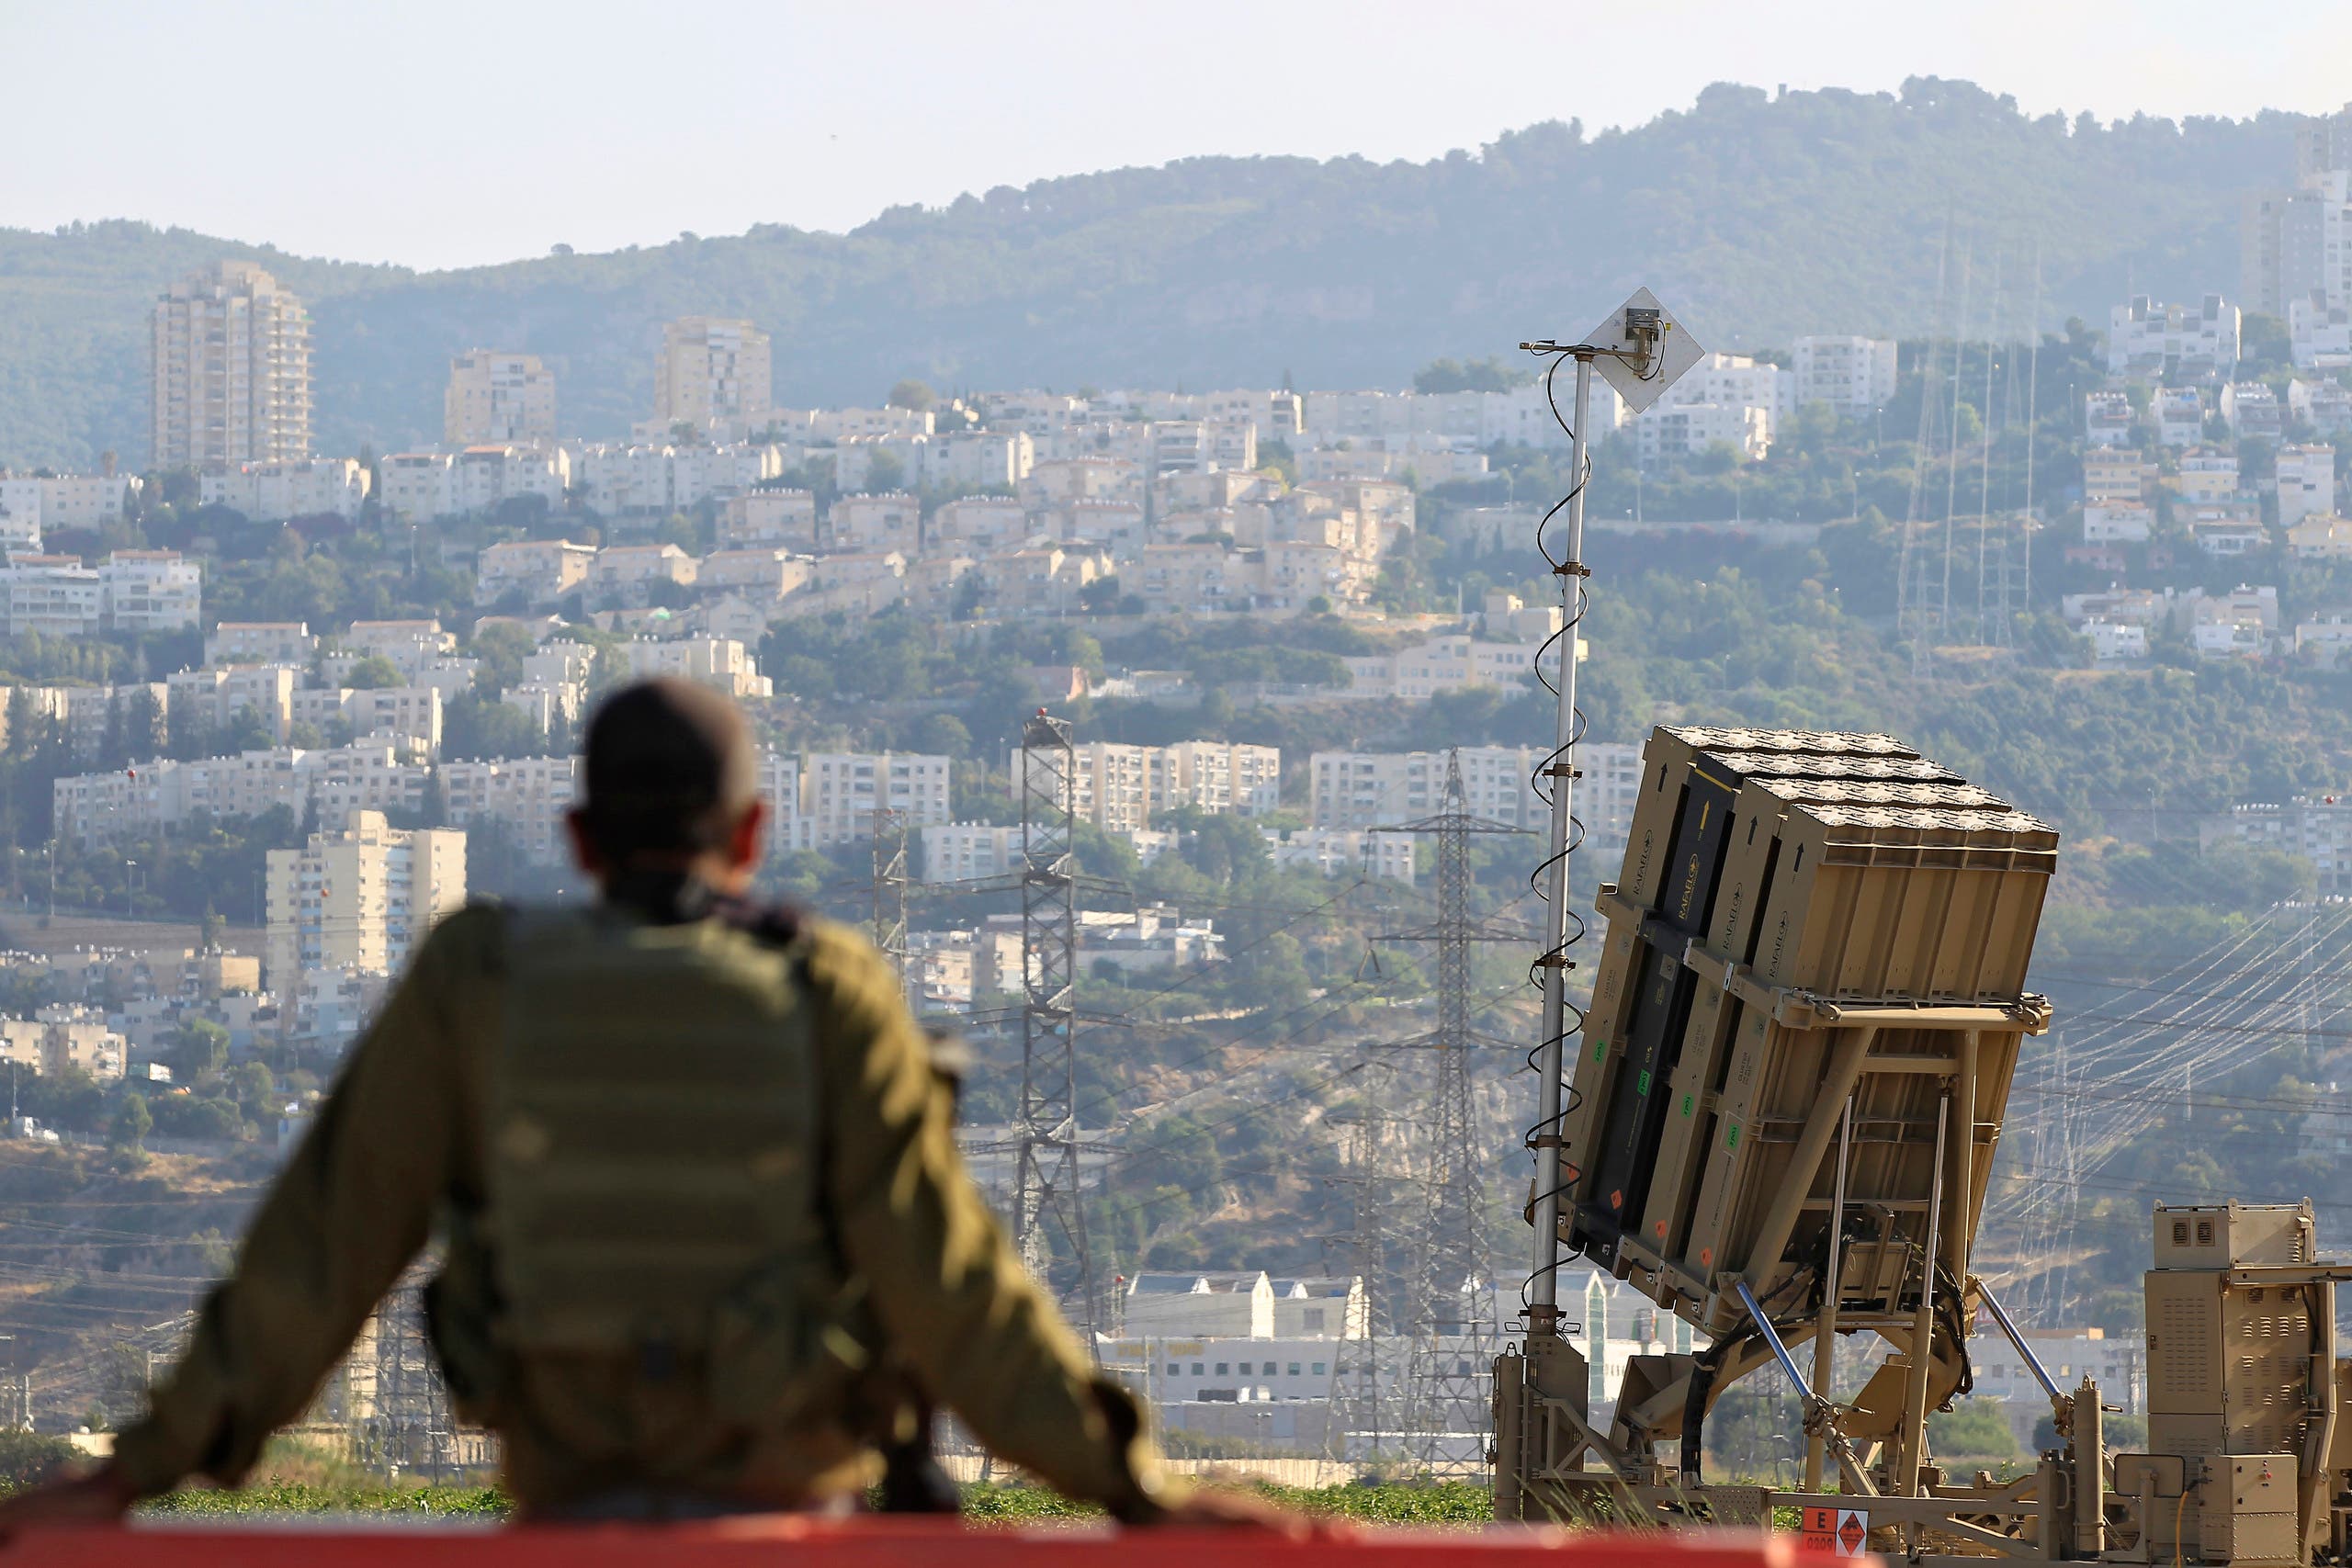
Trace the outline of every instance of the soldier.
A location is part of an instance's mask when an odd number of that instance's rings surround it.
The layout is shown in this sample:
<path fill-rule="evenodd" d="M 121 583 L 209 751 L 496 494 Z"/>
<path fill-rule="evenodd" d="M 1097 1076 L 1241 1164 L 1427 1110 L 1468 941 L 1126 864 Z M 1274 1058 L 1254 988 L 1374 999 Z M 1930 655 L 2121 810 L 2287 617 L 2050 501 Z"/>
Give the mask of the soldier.
<path fill-rule="evenodd" d="M 619 691 L 594 716 L 585 745 L 585 798 L 568 821 L 575 852 L 603 895 L 588 912 L 469 907 L 437 926 L 351 1056 L 304 1141 L 259 1208 L 232 1274 L 208 1297 L 187 1351 L 101 1471 L 0 1506 L 0 1533 L 36 1520 L 106 1518 L 195 1474 L 234 1485 L 278 1426 L 298 1416 L 386 1291 L 439 1226 L 447 1258 L 427 1298 L 435 1345 L 461 1412 L 500 1435 L 507 1485 L 526 1517 L 660 1518 L 812 1506 L 852 1494 L 873 1474 L 870 1388 L 877 1374 L 909 1377 L 1004 1458 L 1125 1521 L 1273 1522 L 1256 1500 L 1172 1483 L 1128 1393 L 1102 1378 L 1023 1269 L 960 1166 L 949 1101 L 892 974 L 872 946 L 843 927 L 746 903 L 764 826 L 746 726 L 729 702 L 686 683 L 655 680 Z"/>

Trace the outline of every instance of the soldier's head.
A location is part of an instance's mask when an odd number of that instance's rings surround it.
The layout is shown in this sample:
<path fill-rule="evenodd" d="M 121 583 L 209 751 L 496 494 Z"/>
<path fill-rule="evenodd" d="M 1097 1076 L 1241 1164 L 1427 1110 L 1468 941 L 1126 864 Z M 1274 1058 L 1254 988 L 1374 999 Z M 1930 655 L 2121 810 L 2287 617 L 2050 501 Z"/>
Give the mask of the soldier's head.
<path fill-rule="evenodd" d="M 741 892 L 760 857 L 764 812 L 757 793 L 757 765 L 747 726 L 730 700 L 682 680 L 661 678 L 630 684 L 610 694 L 593 714 L 586 734 L 582 801 L 568 816 L 575 852 L 582 867 L 605 884 L 619 874 L 689 872 L 723 892 Z"/>

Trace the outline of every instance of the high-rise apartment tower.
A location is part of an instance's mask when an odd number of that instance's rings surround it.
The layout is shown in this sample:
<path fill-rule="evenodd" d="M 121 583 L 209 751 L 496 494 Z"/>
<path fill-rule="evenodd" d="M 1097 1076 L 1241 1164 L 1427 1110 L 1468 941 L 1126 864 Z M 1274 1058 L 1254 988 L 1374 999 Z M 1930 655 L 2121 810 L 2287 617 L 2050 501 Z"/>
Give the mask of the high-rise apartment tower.
<path fill-rule="evenodd" d="M 445 400 L 445 439 L 449 446 L 500 445 L 552 445 L 556 439 L 555 387 L 553 374 L 533 355 L 478 350 L 454 357 Z"/>
<path fill-rule="evenodd" d="M 155 466 L 166 468 L 300 459 L 311 454 L 312 387 L 310 319 L 300 300 L 253 263 L 221 260 L 176 284 L 157 299 L 153 314 L 153 443 Z"/>
<path fill-rule="evenodd" d="M 750 321 L 695 316 L 674 321 L 665 325 L 662 352 L 656 367 L 656 419 L 664 424 L 688 423 L 703 434 L 747 434 L 763 424 L 772 410 L 770 338 Z"/>

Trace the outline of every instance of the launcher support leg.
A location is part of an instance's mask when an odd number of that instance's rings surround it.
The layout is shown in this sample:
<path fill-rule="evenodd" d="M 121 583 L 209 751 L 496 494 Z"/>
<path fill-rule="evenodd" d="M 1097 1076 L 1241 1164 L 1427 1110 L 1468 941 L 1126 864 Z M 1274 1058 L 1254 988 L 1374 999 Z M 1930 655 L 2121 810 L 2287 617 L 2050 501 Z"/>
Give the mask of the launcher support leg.
<path fill-rule="evenodd" d="M 1834 1375 L 1835 1339 L 1840 1292 L 1842 1223 L 1850 1154 L 1853 1106 L 1850 1098 L 1845 1103 L 1840 1121 L 1837 1163 L 1827 1235 L 1827 1258 L 1818 1326 L 1815 1332 L 1813 1388 L 1818 1397 L 1828 1400 Z M 1820 1491 L 1826 1434 L 1810 1429 L 1809 1423 L 1804 1483 L 1808 1493 Z"/>
<path fill-rule="evenodd" d="M 1905 1382 L 1902 1427 L 1896 1435 L 1897 1447 L 1893 1482 L 1895 1495 L 1917 1495 L 1924 1456 L 1927 1394 L 1933 1352 L 1933 1299 L 1943 1195 L 1946 1145 L 1951 1106 L 1949 1090 L 1939 1102 L 1936 1146 L 1928 1213 L 1922 1233 L 1921 1272 L 1912 1342 Z"/>

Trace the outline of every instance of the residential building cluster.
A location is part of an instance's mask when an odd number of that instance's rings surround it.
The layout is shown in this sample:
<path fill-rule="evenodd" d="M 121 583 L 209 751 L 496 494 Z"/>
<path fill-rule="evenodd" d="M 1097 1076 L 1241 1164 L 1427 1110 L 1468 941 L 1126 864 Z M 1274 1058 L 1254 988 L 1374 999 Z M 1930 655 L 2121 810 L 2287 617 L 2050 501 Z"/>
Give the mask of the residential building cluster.
<path fill-rule="evenodd" d="M 2154 644 L 2173 636 L 2205 659 L 2286 659 L 2335 669 L 2352 642 L 2352 604 L 2302 604 L 2283 615 L 2278 587 L 2250 570 L 2256 562 L 2352 560 L 2352 524 L 2338 510 L 2339 448 L 2352 430 L 2352 270 L 2342 258 L 2352 226 L 2352 107 L 2298 123 L 2294 187 L 2248 193 L 2242 214 L 2241 288 L 2248 309 L 2287 321 L 2291 373 L 2246 375 L 2245 323 L 2239 304 L 2214 292 L 2188 304 L 2135 295 L 2110 311 L 2106 385 L 2084 392 L 2080 541 L 2064 547 L 2066 563 L 2109 575 L 2108 588 L 2065 594 L 2062 612 L 2102 667 L 2150 659 Z M 2169 573 L 2199 557 L 2244 564 L 2252 580 L 2227 592 L 2145 588 L 2131 581 L 2135 573 Z"/>

